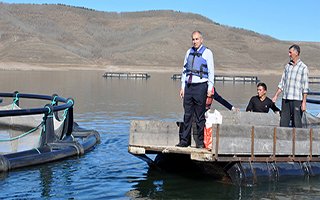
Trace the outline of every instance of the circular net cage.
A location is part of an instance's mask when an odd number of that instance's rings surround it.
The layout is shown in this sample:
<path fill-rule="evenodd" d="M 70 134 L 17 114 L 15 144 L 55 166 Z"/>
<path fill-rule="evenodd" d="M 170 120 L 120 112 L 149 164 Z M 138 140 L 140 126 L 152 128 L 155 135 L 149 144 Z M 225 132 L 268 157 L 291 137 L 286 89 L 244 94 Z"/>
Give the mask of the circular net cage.
<path fill-rule="evenodd" d="M 40 147 L 41 142 L 41 138 L 44 131 L 45 125 L 43 118 L 45 116 L 42 114 L 38 114 L 36 115 L 10 116 L 4 117 L 0 117 L 0 154 L 6 154 L 24 151 L 27 150 L 36 149 Z M 55 134 L 57 138 L 61 138 L 63 127 L 63 121 L 59 121 L 53 116 Z M 2 106 L 0 106 L 0 110 L 15 110 L 22 109 L 14 103 L 13 104 Z"/>

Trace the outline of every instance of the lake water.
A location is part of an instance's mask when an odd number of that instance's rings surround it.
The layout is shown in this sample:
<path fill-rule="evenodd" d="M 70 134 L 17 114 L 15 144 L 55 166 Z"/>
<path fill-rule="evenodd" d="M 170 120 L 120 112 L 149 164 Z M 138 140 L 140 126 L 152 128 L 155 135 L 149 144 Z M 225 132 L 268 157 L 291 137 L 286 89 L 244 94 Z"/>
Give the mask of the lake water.
<path fill-rule="evenodd" d="M 1 71 L 0 76 L 1 83 L 0 92 L 11 92 L 18 91 L 22 93 L 57 94 L 64 97 L 72 97 L 75 101 L 74 118 L 83 127 L 97 130 L 101 136 L 101 143 L 92 151 L 82 156 L 38 166 L 29 167 L 0 174 L 0 199 L 262 199 L 315 199 L 320 198 L 320 182 L 319 177 L 306 177 L 282 178 L 277 182 L 268 182 L 254 186 L 237 186 L 221 183 L 210 178 L 189 174 L 173 174 L 163 171 L 149 170 L 147 164 L 127 152 L 130 121 L 135 119 L 177 121 L 181 121 L 183 115 L 182 102 L 179 97 L 180 81 L 170 80 L 172 74 L 160 73 L 151 74 L 151 78 L 147 80 L 119 79 L 106 79 L 102 77 L 103 71 L 38 72 L 34 71 Z M 252 83 L 228 83 L 216 82 L 215 86 L 221 95 L 243 111 L 247 104 L 250 97 L 256 94 L 256 85 Z M 274 93 L 281 76 L 265 76 L 258 79 L 267 83 L 270 98 Z M 309 112 L 316 114 L 320 112 L 320 105 L 308 105 Z M 38 102 L 25 102 L 21 99 L 20 106 L 39 106 Z M 219 110 L 226 109 L 214 102 L 213 107 Z M 311 85 L 312 89 L 319 91 L 319 85 Z M 4 103 L 10 103 L 11 99 L 5 99 Z M 280 98 L 276 105 L 280 106 Z"/>

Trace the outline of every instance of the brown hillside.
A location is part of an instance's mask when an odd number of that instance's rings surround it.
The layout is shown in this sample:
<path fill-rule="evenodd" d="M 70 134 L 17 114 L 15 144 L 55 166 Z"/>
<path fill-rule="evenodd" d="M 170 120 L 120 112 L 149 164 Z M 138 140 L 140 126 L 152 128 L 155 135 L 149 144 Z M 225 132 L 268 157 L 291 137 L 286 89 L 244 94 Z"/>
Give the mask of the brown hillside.
<path fill-rule="evenodd" d="M 206 45 L 214 51 L 216 70 L 220 72 L 240 71 L 253 73 L 281 71 L 288 58 L 287 52 L 289 47 L 293 42 L 282 41 L 250 31 L 220 25 L 200 15 L 171 11 L 151 11 L 127 13 L 118 13 L 102 12 L 81 8 L 59 5 L 47 5 L 13 4 L 0 3 L 0 62 L 4 65 L 8 63 L 23 63 L 35 66 L 48 66 L 58 68 L 64 66 L 79 67 L 105 68 L 109 66 L 132 66 L 136 68 L 145 67 L 167 69 L 180 69 L 186 51 L 191 45 L 190 35 L 193 30 L 200 30 L 204 33 Z M 297 42 L 302 48 L 302 60 L 309 65 L 310 69 L 316 71 L 319 64 L 320 43 L 305 43 Z"/>

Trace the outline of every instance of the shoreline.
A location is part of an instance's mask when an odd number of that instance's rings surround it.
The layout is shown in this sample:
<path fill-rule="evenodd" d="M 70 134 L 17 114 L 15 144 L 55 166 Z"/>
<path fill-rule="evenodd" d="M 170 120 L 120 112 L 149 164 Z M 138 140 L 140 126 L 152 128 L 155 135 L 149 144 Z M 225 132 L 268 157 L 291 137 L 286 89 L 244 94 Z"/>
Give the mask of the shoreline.
<path fill-rule="evenodd" d="M 132 72 L 155 73 L 169 73 L 178 74 L 182 72 L 182 68 L 178 67 L 158 66 L 137 66 L 131 65 L 133 66 L 125 65 L 104 65 L 106 66 L 98 65 L 81 65 L 59 64 L 44 64 L 40 65 L 38 64 L 16 63 L 11 62 L 9 63 L 3 63 L 3 61 L 0 65 L 0 71 L 80 71 L 92 71 L 115 72 Z M 236 67 L 231 67 L 226 70 L 224 66 L 223 69 L 219 69 L 219 67 L 215 67 L 215 74 L 224 75 L 246 75 L 250 76 L 271 75 L 281 75 L 283 71 L 283 68 L 275 70 L 276 69 L 271 69 L 260 71 L 256 69 L 241 67 L 241 71 Z M 312 69 L 312 76 L 320 76 L 320 70 L 316 69 L 316 70 Z M 309 76 L 311 74 L 309 68 Z"/>

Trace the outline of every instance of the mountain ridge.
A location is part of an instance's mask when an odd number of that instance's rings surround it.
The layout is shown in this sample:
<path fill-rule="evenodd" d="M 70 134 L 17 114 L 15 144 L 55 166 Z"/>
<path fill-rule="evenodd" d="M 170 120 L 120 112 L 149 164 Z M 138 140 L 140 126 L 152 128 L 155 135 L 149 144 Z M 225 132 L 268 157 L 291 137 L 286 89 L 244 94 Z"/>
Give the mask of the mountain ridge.
<path fill-rule="evenodd" d="M 252 73 L 281 72 L 288 59 L 288 47 L 294 43 L 298 43 L 302 48 L 301 56 L 303 61 L 309 66 L 310 70 L 318 71 L 317 64 L 319 63 L 320 43 L 316 42 L 306 42 L 282 41 L 253 31 L 222 25 L 198 14 L 167 10 L 159 10 L 119 13 L 98 11 L 90 9 L 59 4 L 14 4 L 0 3 L 0 45 L 0 61 L 4 67 L 6 63 L 21 63 L 21 66 L 32 66 L 34 70 L 39 69 L 44 66 L 53 69 L 62 69 L 67 66 L 71 69 L 106 69 L 111 68 L 119 70 L 138 69 L 153 70 L 160 69 L 176 71 L 181 70 L 185 53 L 191 45 L 191 32 L 198 29 L 203 32 L 205 45 L 213 50 L 216 70 L 228 73 L 235 71 Z"/>

